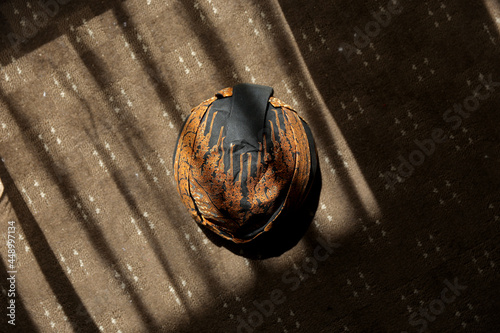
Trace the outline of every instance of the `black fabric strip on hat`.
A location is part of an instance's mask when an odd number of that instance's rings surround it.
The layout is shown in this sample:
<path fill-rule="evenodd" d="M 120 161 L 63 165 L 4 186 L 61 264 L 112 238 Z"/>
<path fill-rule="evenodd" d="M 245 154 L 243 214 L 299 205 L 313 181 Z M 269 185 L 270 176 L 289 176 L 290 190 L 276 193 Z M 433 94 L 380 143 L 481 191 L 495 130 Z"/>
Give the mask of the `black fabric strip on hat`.
<path fill-rule="evenodd" d="M 262 136 L 262 130 L 264 126 L 268 101 L 273 92 L 272 87 L 252 84 L 240 84 L 233 87 L 233 91 L 231 112 L 228 119 L 227 128 L 226 142 L 239 143 L 246 143 L 257 149 Z"/>

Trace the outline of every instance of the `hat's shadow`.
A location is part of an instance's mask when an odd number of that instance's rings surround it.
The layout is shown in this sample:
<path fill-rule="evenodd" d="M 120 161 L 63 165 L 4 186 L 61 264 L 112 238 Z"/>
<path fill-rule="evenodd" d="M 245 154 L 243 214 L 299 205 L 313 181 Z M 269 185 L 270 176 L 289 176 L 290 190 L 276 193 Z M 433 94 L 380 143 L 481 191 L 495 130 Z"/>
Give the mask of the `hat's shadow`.
<path fill-rule="evenodd" d="M 255 259 L 260 260 L 279 256 L 294 247 L 305 234 L 315 215 L 318 206 L 322 183 L 320 167 L 319 166 L 308 196 L 305 202 L 299 209 L 289 213 L 275 221 L 271 230 L 263 233 L 250 242 L 244 243 L 235 243 L 216 234 L 203 225 L 199 225 L 200 228 L 210 241 L 211 240 L 217 247 L 224 247 L 235 254 L 251 259 Z"/>

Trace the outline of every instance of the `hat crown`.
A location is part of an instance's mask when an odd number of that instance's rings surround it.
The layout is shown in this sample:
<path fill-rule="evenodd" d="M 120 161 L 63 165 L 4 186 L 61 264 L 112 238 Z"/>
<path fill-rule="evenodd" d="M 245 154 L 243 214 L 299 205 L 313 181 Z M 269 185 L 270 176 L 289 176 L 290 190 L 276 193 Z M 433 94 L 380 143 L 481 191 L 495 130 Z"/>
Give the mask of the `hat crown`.
<path fill-rule="evenodd" d="M 225 90 L 194 109 L 181 132 L 174 162 L 174 170 L 179 183 L 178 188 L 184 202 L 198 222 L 207 226 L 224 237 L 237 241 L 246 241 L 268 229 L 285 207 L 303 195 L 309 178 L 310 170 L 310 149 L 308 139 L 303 127 L 304 123 L 295 112 L 276 103 L 269 102 L 272 91 L 271 87 L 244 84 L 236 86 L 230 91 Z"/>

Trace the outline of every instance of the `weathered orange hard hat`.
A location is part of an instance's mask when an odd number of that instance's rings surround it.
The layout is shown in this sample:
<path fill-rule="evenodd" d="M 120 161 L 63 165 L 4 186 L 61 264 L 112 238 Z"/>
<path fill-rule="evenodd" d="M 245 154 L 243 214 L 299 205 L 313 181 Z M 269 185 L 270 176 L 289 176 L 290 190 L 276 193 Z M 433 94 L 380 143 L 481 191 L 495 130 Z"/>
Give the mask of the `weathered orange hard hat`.
<path fill-rule="evenodd" d="M 196 221 L 219 235 L 236 243 L 248 242 L 272 228 L 275 223 L 287 223 L 281 218 L 300 208 L 308 193 L 318 166 L 317 155 L 311 131 L 306 123 L 291 107 L 272 96 L 273 91 L 272 87 L 250 84 L 240 84 L 220 91 L 214 96 L 192 109 L 180 133 L 174 155 L 174 174 L 182 201 Z"/>

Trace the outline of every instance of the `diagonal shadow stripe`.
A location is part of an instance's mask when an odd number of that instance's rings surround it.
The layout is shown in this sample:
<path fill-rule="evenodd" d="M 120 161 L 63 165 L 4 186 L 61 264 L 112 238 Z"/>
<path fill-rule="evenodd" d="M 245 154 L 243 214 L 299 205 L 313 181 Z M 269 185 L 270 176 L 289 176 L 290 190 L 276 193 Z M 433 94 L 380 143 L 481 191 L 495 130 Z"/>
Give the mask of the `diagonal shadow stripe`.
<path fill-rule="evenodd" d="M 160 242 L 149 230 L 140 211 L 139 206 L 126 183 L 125 177 L 114 162 L 110 158 L 100 141 L 96 120 L 93 115 L 91 106 L 85 98 L 75 95 L 85 107 L 93 126 L 86 132 L 90 141 L 92 141 L 96 150 L 103 159 L 118 190 L 135 216 L 161 264 L 163 269 L 168 276 L 172 277 L 171 281 L 177 291 L 182 289 L 176 280 L 166 257 L 161 249 Z M 131 114 L 119 114 L 113 113 L 121 133 L 131 131 L 134 135 L 122 135 L 126 148 L 137 163 L 152 191 L 155 191 L 160 209 L 172 220 L 181 214 L 181 209 L 170 201 L 170 193 L 158 189 L 153 179 L 142 162 L 140 154 L 155 151 L 147 142 L 142 131 L 134 122 Z M 79 53 L 83 62 L 99 87 L 100 91 L 105 95 L 118 96 L 119 94 L 113 86 L 106 81 L 106 75 L 107 69 L 89 46 L 84 43 L 76 43 L 74 35 L 70 35 L 69 39 L 74 47 Z M 203 274 L 209 285 L 213 287 L 219 285 L 217 279 L 200 269 L 197 274 Z M 111 110 L 111 105 L 108 98 L 104 98 Z M 181 295 L 183 299 L 187 310 L 187 303 L 185 297 Z M 64 78 L 60 76 L 60 82 L 65 83 Z M 179 234 L 179 238 L 183 239 L 181 233 L 175 229 Z M 200 260 L 200 265 L 206 265 L 204 261 Z M 98 120 L 103 121 L 104 117 Z"/>
<path fill-rule="evenodd" d="M 34 155 L 39 156 L 40 161 L 47 171 L 50 176 L 52 181 L 57 185 L 64 199 L 65 203 L 68 207 L 74 207 L 71 198 L 76 198 L 81 202 L 83 202 L 75 189 L 75 185 L 50 155 L 46 154 L 42 157 L 39 152 L 43 150 L 33 132 L 27 131 L 25 138 L 29 147 L 33 150 Z M 99 249 L 102 258 L 109 266 L 113 267 L 122 277 L 126 275 L 119 262 L 118 258 L 103 236 L 102 232 L 95 221 L 85 221 L 81 218 L 82 226 L 94 248 Z M 155 331 L 157 328 L 156 321 L 134 289 L 129 280 L 124 281 L 126 286 L 125 291 L 131 296 L 132 304 L 136 309 L 148 331 Z M 97 332 L 97 327 L 83 305 L 81 301 L 75 306 L 71 306 L 72 302 L 63 303 L 59 301 L 65 311 L 69 311 L 65 307 L 75 308 L 81 316 L 80 317 L 84 325 L 80 326 L 75 323 L 75 330 L 84 327 L 95 327 Z M 30 122 L 20 111 L 16 109 L 13 103 L 0 91 L 0 100 L 5 103 L 10 111 L 13 118 L 20 128 L 25 128 L 30 126 Z M 59 285 L 58 279 L 54 278 L 54 274 L 48 274 L 47 280 L 54 284 L 54 288 Z M 92 216 L 89 209 L 82 205 L 85 215 L 89 217 Z M 74 209 L 75 215 L 81 217 L 81 213 Z M 66 277 L 61 268 L 61 273 L 71 286 L 70 282 Z M 36 234 L 42 234 L 40 229 Z M 55 255 L 53 259 L 57 261 Z"/>
<path fill-rule="evenodd" d="M 12 330 L 16 329 L 20 330 L 20 329 L 31 332 L 40 332 L 35 323 L 34 323 L 30 314 L 24 305 L 23 296 L 21 296 L 16 284 L 15 308 L 15 326 L 8 326 L 7 321 L 11 319 L 5 315 L 0 316 L 3 318 L 0 321 L 0 327 L 8 327 Z M 8 269 L 4 264 L 4 262 L 0 256 L 0 280 L 2 281 L 1 285 L 5 287 L 5 290 L 9 290 L 8 283 L 6 283 L 9 274 L 7 274 Z M 2 300 L 0 303 L 2 310 L 7 308 L 8 304 L 7 305 L 8 298 L 2 298 Z M 4 164 L 0 162 L 0 166 Z"/>
<path fill-rule="evenodd" d="M 23 199 L 21 194 L 3 163 L 0 163 L 0 175 L 5 187 L 5 191 L 10 199 L 11 204 L 18 217 L 20 223 L 26 236 L 26 240 L 33 251 L 32 251 L 44 276 L 57 300 L 75 331 L 77 331 L 82 327 L 86 327 L 91 331 L 98 331 L 97 327 L 82 301 L 73 287 L 71 281 L 67 278 L 42 230 Z"/>

